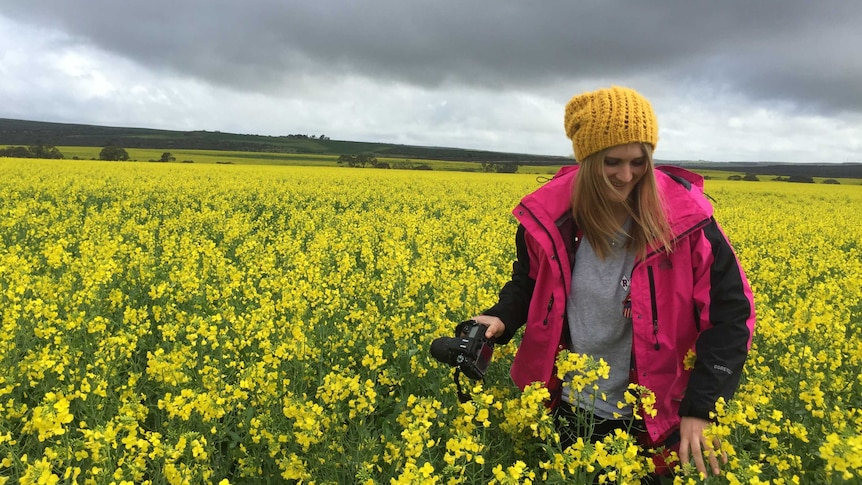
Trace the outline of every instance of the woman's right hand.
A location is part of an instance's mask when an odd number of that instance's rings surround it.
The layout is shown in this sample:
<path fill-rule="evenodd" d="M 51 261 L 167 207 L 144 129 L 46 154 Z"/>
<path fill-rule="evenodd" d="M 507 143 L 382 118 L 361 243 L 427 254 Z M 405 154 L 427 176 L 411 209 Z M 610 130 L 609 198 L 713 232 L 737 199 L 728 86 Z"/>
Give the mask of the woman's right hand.
<path fill-rule="evenodd" d="M 487 329 L 484 336 L 489 339 L 499 337 L 505 332 L 505 324 L 498 317 L 487 315 L 479 315 L 472 318 L 475 321 L 480 324 L 485 325 Z"/>

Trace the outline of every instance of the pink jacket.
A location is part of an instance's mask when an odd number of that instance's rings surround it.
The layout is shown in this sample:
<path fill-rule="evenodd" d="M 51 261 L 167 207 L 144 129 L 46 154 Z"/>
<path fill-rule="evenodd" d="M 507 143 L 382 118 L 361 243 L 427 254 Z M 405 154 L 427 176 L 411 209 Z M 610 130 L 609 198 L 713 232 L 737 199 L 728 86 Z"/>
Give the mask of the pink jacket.
<path fill-rule="evenodd" d="M 680 415 L 707 418 L 719 396 L 730 398 L 737 388 L 755 326 L 754 302 L 750 286 L 726 237 L 712 216 L 713 210 L 703 193 L 703 178 L 678 167 L 659 167 L 656 171 L 657 185 L 663 198 L 674 237 L 675 249 L 670 255 L 652 248 L 646 260 L 636 262 L 631 279 L 633 339 L 633 373 L 638 383 L 655 392 L 657 416 L 644 418 L 651 444 L 660 443 L 678 428 Z M 506 343 L 522 325 L 526 325 L 511 371 L 512 379 L 522 389 L 536 380 L 552 386 L 556 352 L 565 347 L 567 327 L 565 312 L 577 239 L 571 212 L 570 195 L 578 167 L 563 167 L 552 180 L 523 199 L 513 212 L 520 224 L 517 240 L 518 259 L 513 266 L 513 279 L 501 290 L 499 303 L 484 313 L 501 318 L 508 328 L 499 343 Z M 697 360 L 693 370 L 685 370 L 683 360 L 689 350 L 696 352 Z"/>

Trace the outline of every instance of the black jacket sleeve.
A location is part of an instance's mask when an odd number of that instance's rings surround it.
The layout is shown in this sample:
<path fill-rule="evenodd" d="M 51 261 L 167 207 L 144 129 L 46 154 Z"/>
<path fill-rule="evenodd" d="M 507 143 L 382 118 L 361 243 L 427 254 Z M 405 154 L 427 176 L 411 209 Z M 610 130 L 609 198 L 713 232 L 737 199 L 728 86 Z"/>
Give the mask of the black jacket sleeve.
<path fill-rule="evenodd" d="M 504 344 L 509 342 L 520 327 L 526 323 L 530 302 L 536 282 L 529 276 L 530 270 L 530 262 L 526 242 L 526 234 L 523 226 L 519 225 L 515 236 L 516 252 L 516 259 L 513 264 L 511 280 L 504 285 L 499 293 L 498 303 L 481 314 L 499 317 L 505 325 L 506 329 L 503 335 L 497 339 L 497 344 Z"/>
<path fill-rule="evenodd" d="M 747 322 L 753 311 L 752 303 L 745 294 L 743 275 L 730 244 L 714 220 L 703 229 L 704 236 L 710 243 L 713 256 L 712 264 L 708 271 L 711 327 L 700 334 L 696 343 L 697 361 L 690 377 L 686 393 L 679 410 L 679 415 L 709 419 L 709 415 L 719 397 L 730 399 L 738 387 L 744 363 L 747 357 L 750 334 Z"/>

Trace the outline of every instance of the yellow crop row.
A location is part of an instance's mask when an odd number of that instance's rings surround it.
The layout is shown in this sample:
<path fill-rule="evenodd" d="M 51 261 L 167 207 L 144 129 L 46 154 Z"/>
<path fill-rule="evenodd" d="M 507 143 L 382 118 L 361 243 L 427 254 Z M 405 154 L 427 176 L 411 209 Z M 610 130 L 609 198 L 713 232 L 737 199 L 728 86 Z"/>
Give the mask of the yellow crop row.
<path fill-rule="evenodd" d="M 538 387 L 520 393 L 506 377 L 515 346 L 498 347 L 484 385 L 464 381 L 474 400 L 459 404 L 449 368 L 433 359 L 427 350 L 433 338 L 450 335 L 456 323 L 491 305 L 511 269 L 515 223 L 509 212 L 520 197 L 539 185 L 535 176 L 258 166 L 126 163 L 0 159 L 0 359 L 0 483 L 559 483 L 598 480 L 624 484 L 651 471 L 632 437 L 618 434 L 602 446 L 584 444 L 560 451 Z M 862 288 L 862 192 L 859 187 L 709 181 L 706 189 L 755 289 L 759 326 L 740 392 L 722 408 L 712 432 L 723 437 L 731 459 L 718 483 L 818 483 L 862 480 Z M 679 474 L 677 483 L 697 482 L 694 477 Z"/>

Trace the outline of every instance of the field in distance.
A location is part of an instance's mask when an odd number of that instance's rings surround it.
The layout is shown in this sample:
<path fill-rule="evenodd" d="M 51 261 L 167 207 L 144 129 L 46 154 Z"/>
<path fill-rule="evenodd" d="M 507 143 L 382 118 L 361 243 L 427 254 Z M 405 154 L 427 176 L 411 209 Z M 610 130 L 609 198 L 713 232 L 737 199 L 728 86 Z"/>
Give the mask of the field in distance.
<path fill-rule="evenodd" d="M 331 154 L 313 154 L 211 150 L 178 149 L 174 150 L 143 148 L 127 148 L 130 160 L 138 162 L 158 162 L 165 152 L 169 152 L 174 159 L 173 163 L 190 163 L 236 165 L 312 166 L 331 167 L 339 166 L 338 161 L 339 156 Z M 392 167 L 414 168 L 423 167 L 427 170 L 446 171 L 481 172 L 483 167 L 480 162 L 468 161 L 425 159 L 416 159 L 400 157 L 377 157 L 379 162 L 385 162 Z M 736 166 L 727 170 L 687 166 L 692 171 L 700 174 L 708 179 L 726 180 L 730 177 L 742 177 L 749 173 L 749 168 Z M 98 160 L 101 147 L 63 146 L 58 148 L 67 159 Z M 563 165 L 524 164 L 519 166 L 518 174 L 552 175 Z M 844 185 L 862 185 L 862 178 L 836 177 L 813 177 L 814 183 L 820 183 L 831 178 Z M 778 169 L 775 173 L 757 174 L 759 181 L 769 181 L 777 177 L 787 177 Z M 677 162 L 657 160 L 657 164 L 677 164 Z M 680 163 L 683 167 L 688 164 Z"/>

